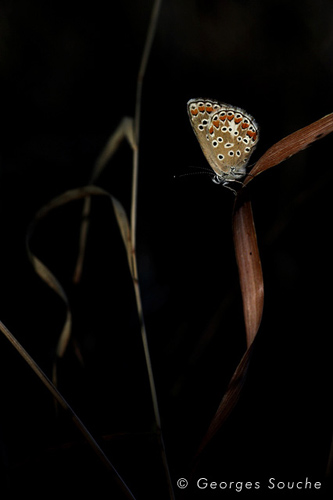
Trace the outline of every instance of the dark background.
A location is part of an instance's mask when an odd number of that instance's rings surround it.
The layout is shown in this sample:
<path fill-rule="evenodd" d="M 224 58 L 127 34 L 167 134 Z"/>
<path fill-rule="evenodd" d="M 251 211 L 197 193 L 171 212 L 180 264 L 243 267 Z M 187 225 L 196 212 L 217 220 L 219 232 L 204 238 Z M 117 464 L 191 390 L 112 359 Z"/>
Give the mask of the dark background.
<path fill-rule="evenodd" d="M 333 111 L 333 3 L 328 0 L 260 1 L 166 0 L 163 4 L 143 87 L 137 236 L 140 283 L 166 447 L 173 480 L 189 474 L 191 461 L 246 346 L 241 300 L 231 232 L 232 193 L 202 175 L 180 176 L 195 166 L 207 166 L 187 118 L 186 103 L 192 97 L 207 97 L 240 106 L 253 115 L 261 127 L 261 138 L 251 161 L 256 161 L 274 142 Z M 94 161 L 124 115 L 134 115 L 136 80 L 153 2 L 147 1 L 80 3 L 33 0 L 0 2 L 0 62 L 1 108 L 0 160 L 1 288 L 0 318 L 45 371 L 50 376 L 55 348 L 65 315 L 64 303 L 34 273 L 26 252 L 26 231 L 37 210 L 57 195 L 88 183 Z M 248 378 L 239 404 L 209 450 L 198 473 L 214 481 L 264 481 L 273 476 L 283 480 L 323 480 L 331 441 L 332 334 L 331 287 L 332 278 L 331 203 L 333 136 L 329 136 L 251 182 L 253 208 L 265 282 L 265 307 Z M 73 312 L 73 339 L 79 347 L 85 364 L 79 364 L 72 342 L 59 365 L 59 389 L 105 449 L 112 462 L 138 499 L 168 497 L 157 446 L 150 434 L 154 421 L 133 291 L 121 238 L 108 200 L 94 199 L 84 274 L 80 285 L 71 284 L 77 251 L 82 202 L 75 202 L 55 212 L 37 228 L 32 243 L 34 252 L 55 273 L 67 292 Z M 5 339 L 0 338 L 1 394 L 0 432 L 3 480 L 0 495 L 92 492 L 96 498 L 123 498 L 112 480 L 63 413 L 56 415 L 51 396 Z M 130 208 L 132 159 L 131 150 L 124 142 L 97 183 Z M 209 492 L 201 492 L 199 498 L 209 497 Z"/>

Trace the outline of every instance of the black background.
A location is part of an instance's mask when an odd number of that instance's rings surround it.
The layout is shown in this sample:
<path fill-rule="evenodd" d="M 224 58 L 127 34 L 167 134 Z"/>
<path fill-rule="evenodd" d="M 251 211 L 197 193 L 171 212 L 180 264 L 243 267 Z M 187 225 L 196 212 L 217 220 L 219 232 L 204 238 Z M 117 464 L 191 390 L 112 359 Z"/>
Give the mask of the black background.
<path fill-rule="evenodd" d="M 186 103 L 192 97 L 209 97 L 247 109 L 260 125 L 261 138 L 251 161 L 256 161 L 274 142 L 333 111 L 333 3 L 329 1 L 238 1 L 166 0 L 163 4 L 143 87 L 137 237 L 140 286 L 172 480 L 189 474 L 191 460 L 246 347 L 241 298 L 231 232 L 232 193 L 203 175 L 180 176 L 195 166 L 207 166 L 187 118 Z M 95 160 L 122 117 L 134 115 L 136 80 L 153 2 L 149 1 L 103 2 L 87 3 L 36 1 L 1 1 L 0 10 L 1 147 L 0 152 L 1 295 L 0 318 L 50 376 L 56 343 L 66 314 L 62 301 L 35 275 L 27 256 L 25 243 L 28 226 L 39 208 L 64 191 L 87 184 Z M 331 259 L 331 201 L 333 136 L 329 136 L 251 182 L 252 201 L 265 282 L 265 308 L 249 375 L 239 404 L 209 450 L 199 472 L 214 481 L 264 481 L 273 476 L 284 480 L 323 480 L 331 441 Z M 32 250 L 55 273 L 67 292 L 73 312 L 73 338 L 83 354 L 84 365 L 79 364 L 72 342 L 59 365 L 59 389 L 102 445 L 137 498 L 168 498 L 157 447 L 150 435 L 154 420 L 132 286 L 122 242 L 108 199 L 93 200 L 92 219 L 82 282 L 75 286 L 71 281 L 76 259 L 82 203 L 76 201 L 52 214 L 35 231 Z M 1 445 L 4 495 L 93 492 L 97 498 L 122 498 L 120 491 L 64 415 L 55 413 L 52 398 L 7 341 L 1 337 Z M 98 181 L 130 211 L 132 153 L 124 142 Z M 210 497 L 206 490 L 198 498 Z"/>

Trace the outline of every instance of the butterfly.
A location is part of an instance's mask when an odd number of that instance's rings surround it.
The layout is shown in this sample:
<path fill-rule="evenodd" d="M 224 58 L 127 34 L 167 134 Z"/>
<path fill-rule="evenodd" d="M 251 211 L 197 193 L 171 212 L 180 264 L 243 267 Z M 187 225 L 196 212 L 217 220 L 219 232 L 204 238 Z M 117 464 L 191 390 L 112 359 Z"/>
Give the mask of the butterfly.
<path fill-rule="evenodd" d="M 187 109 L 190 121 L 193 129 L 205 156 L 214 173 L 213 182 L 228 187 L 229 182 L 239 182 L 246 174 L 246 167 L 251 155 L 255 148 L 259 139 L 259 128 L 256 122 L 252 116 L 242 109 L 225 103 L 220 103 L 217 101 L 197 98 L 189 100 L 187 104 Z"/>

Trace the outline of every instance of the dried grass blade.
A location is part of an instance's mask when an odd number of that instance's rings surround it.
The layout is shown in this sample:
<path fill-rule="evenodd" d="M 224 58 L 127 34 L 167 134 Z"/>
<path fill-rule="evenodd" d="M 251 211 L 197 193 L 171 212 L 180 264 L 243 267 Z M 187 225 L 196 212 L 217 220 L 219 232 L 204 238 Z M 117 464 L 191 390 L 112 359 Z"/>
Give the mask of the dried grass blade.
<path fill-rule="evenodd" d="M 200 455 L 212 439 L 220 429 L 228 417 L 238 401 L 242 389 L 245 381 L 247 372 L 249 366 L 253 345 L 252 343 L 246 351 L 236 369 L 229 383 L 228 387 L 216 412 L 202 441 L 196 455 L 196 460 L 198 460 Z"/>
<path fill-rule="evenodd" d="M 55 386 L 42 370 L 32 357 L 28 353 L 4 324 L 0 320 L 0 330 L 39 378 L 55 399 L 59 404 L 69 415 L 90 446 L 102 462 L 112 473 L 126 497 L 130 499 L 135 500 L 134 496 L 115 468 L 104 453 L 94 438 Z"/>
<path fill-rule="evenodd" d="M 27 249 L 29 258 L 36 272 L 46 284 L 56 292 L 61 297 L 65 304 L 67 311 L 66 318 L 57 346 L 57 356 L 62 357 L 68 345 L 71 333 L 71 315 L 69 303 L 67 296 L 61 284 L 50 270 L 40 260 L 30 249 L 30 242 L 38 222 L 49 214 L 53 210 L 72 201 L 95 195 L 100 196 L 106 196 L 111 200 L 112 204 L 120 231 L 126 250 L 130 269 L 132 274 L 132 267 L 130 233 L 129 225 L 125 211 L 120 202 L 108 192 L 96 186 L 87 186 L 81 188 L 70 190 L 55 198 L 39 210 L 28 229 L 27 236 Z M 54 370 L 54 383 L 56 380 L 56 370 Z"/>
<path fill-rule="evenodd" d="M 268 169 L 277 165 L 310 145 L 317 140 L 324 137 L 333 131 L 333 113 L 331 113 L 303 128 L 298 130 L 279 141 L 266 151 L 266 153 L 260 158 L 251 171 L 251 175 L 246 178 L 244 182 L 244 185 L 248 184 L 253 178 Z"/>
<path fill-rule="evenodd" d="M 133 119 L 128 117 L 124 117 L 118 127 L 112 134 L 96 161 L 91 175 L 90 184 L 93 184 L 104 169 L 111 158 L 118 148 L 121 142 L 126 138 L 133 150 L 137 149 L 136 148 L 134 136 L 134 130 Z M 73 282 L 78 283 L 81 278 L 88 232 L 89 226 L 89 218 L 91 207 L 91 201 L 90 197 L 87 197 L 84 202 L 79 242 L 79 247 L 78 256 L 73 277 Z"/>
<path fill-rule="evenodd" d="M 211 440 L 222 426 L 238 401 L 243 386 L 245 381 L 252 351 L 253 341 L 259 328 L 263 312 L 264 296 L 264 288 L 262 270 L 254 223 L 251 204 L 248 193 L 248 189 L 244 189 L 239 192 L 235 201 L 233 216 L 233 232 L 236 258 L 239 272 L 239 276 L 243 302 L 244 317 L 246 330 L 247 344 L 247 349 L 242 359 L 238 365 L 233 375 L 226 392 L 211 422 L 207 432 L 200 446 L 197 457 Z"/>
<path fill-rule="evenodd" d="M 59 295 L 64 302 L 66 307 L 66 316 L 60 336 L 57 344 L 56 353 L 58 357 L 62 357 L 68 344 L 70 337 L 72 325 L 72 316 L 69 303 L 68 298 L 63 288 L 60 283 L 54 275 L 33 253 L 30 249 L 29 240 L 32 235 L 31 230 L 27 238 L 27 248 L 28 256 L 37 275 L 52 289 Z M 56 364 L 54 364 L 53 371 L 53 383 L 57 386 L 57 375 Z"/>
<path fill-rule="evenodd" d="M 238 267 L 240 284 L 243 301 L 243 306 L 247 343 L 248 348 L 253 341 L 259 328 L 262 316 L 264 300 L 264 287 L 262 270 L 255 228 L 250 200 L 248 196 L 248 190 L 244 189 L 238 195 L 235 202 L 233 217 L 233 230 L 236 259 Z"/>
<path fill-rule="evenodd" d="M 132 255 L 133 255 L 132 249 L 131 234 L 128 218 L 123 206 L 121 204 L 116 198 L 110 195 L 111 200 L 116 218 L 120 231 L 122 239 L 126 249 L 128 261 L 129 266 L 132 278 L 134 278 L 134 272 Z"/>

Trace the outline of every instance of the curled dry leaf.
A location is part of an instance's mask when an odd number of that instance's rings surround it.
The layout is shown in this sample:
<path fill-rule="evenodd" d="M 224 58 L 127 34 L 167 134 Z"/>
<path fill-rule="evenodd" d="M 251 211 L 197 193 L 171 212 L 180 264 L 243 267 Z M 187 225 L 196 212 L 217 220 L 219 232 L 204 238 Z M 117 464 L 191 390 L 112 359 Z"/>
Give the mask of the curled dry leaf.
<path fill-rule="evenodd" d="M 244 316 L 247 340 L 247 349 L 242 359 L 237 367 L 226 391 L 197 453 L 197 460 L 203 450 L 216 434 L 232 411 L 238 400 L 245 381 L 253 348 L 253 343 L 259 328 L 263 311 L 264 295 L 264 286 L 259 252 L 250 198 L 246 186 L 258 175 L 266 170 L 275 166 L 333 131 L 333 113 L 289 135 L 268 149 L 251 170 L 251 174 L 245 180 L 243 188 L 238 192 L 234 205 L 233 218 L 233 231 L 236 259 L 238 267 L 243 304 Z"/>

